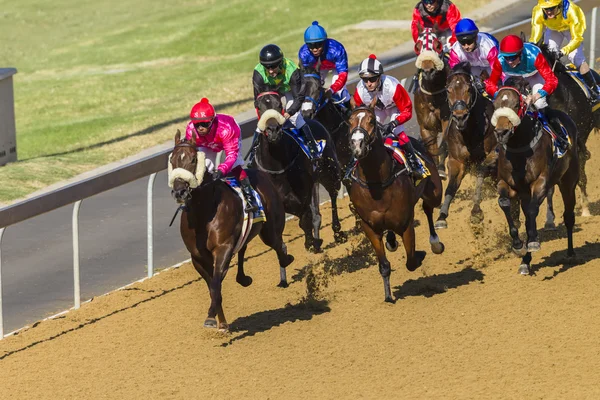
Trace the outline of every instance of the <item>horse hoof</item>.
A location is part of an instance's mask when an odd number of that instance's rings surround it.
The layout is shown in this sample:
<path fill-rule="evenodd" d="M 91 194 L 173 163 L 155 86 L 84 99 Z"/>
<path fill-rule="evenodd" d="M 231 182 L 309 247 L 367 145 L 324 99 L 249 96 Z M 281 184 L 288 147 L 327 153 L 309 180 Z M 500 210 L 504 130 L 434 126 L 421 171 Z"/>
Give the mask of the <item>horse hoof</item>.
<path fill-rule="evenodd" d="M 339 232 L 334 232 L 334 238 L 335 242 L 340 244 L 342 243 L 346 243 L 348 239 L 348 235 L 344 232 L 338 231 Z"/>
<path fill-rule="evenodd" d="M 385 300 L 386 303 L 389 303 L 394 304 L 395 302 L 395 300 L 394 299 L 390 297 L 386 297 Z"/>
<path fill-rule="evenodd" d="M 276 286 L 282 288 L 287 288 L 289 285 L 287 281 L 280 281 L 278 285 Z"/>
<path fill-rule="evenodd" d="M 220 323 L 218 326 L 218 331 L 222 333 L 228 333 L 229 331 L 229 325 L 226 323 Z"/>
<path fill-rule="evenodd" d="M 541 246 L 539 242 L 530 242 L 527 244 L 527 248 L 528 252 L 536 252 L 540 250 L 541 248 Z"/>
<path fill-rule="evenodd" d="M 447 175 L 445 171 L 439 170 L 438 169 L 438 174 L 441 180 L 445 180 L 447 179 Z"/>
<path fill-rule="evenodd" d="M 204 323 L 204 327 L 207 328 L 217 328 L 217 322 L 215 318 L 207 318 Z"/>
<path fill-rule="evenodd" d="M 555 231 L 557 229 L 555 223 L 553 222 L 546 222 L 544 228 L 546 230 L 551 231 Z"/>
<path fill-rule="evenodd" d="M 470 221 L 471 224 L 477 225 L 482 223 L 484 219 L 483 213 L 477 213 L 475 214 L 471 214 Z"/>
<path fill-rule="evenodd" d="M 284 262 L 280 264 L 281 269 L 282 268 L 285 268 L 291 264 L 294 260 L 294 257 L 291 255 L 287 255 L 287 257 L 284 261 Z"/>
<path fill-rule="evenodd" d="M 435 229 L 447 229 L 448 227 L 447 221 L 445 220 L 437 220 L 435 223 Z"/>
<path fill-rule="evenodd" d="M 251 277 L 246 275 L 245 276 L 239 277 L 236 278 L 236 280 L 241 286 L 246 287 L 250 286 L 251 285 L 253 281 Z"/>
<path fill-rule="evenodd" d="M 431 245 L 431 249 L 434 254 L 441 254 L 444 252 L 445 248 L 444 244 L 441 242 L 437 242 L 439 243 L 432 243 Z"/>
<path fill-rule="evenodd" d="M 519 274 L 524 275 L 529 275 L 529 268 L 527 264 L 521 264 L 518 270 Z"/>
<path fill-rule="evenodd" d="M 397 241 L 393 244 L 387 241 L 386 240 L 385 245 L 387 250 L 391 252 L 395 252 L 398 248 L 398 243 Z"/>
<path fill-rule="evenodd" d="M 512 247 L 512 251 L 518 256 L 522 257 L 526 255 L 527 251 L 527 248 L 524 246 L 522 244 L 520 248 Z"/>
<path fill-rule="evenodd" d="M 581 216 L 584 217 L 590 217 L 592 216 L 588 208 L 584 208 L 583 207 Z"/>
<path fill-rule="evenodd" d="M 413 271 L 414 271 L 422 265 L 422 261 L 423 261 L 426 255 L 426 251 L 415 251 L 414 262 L 410 264 L 408 262 L 406 265 L 407 269 L 412 272 Z"/>

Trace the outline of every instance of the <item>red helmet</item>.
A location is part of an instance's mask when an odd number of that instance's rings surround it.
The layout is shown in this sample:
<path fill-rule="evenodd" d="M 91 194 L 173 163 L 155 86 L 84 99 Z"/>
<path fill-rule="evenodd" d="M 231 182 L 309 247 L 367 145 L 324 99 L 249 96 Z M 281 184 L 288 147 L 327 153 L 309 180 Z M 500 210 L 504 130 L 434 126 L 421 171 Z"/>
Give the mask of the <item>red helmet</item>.
<path fill-rule="evenodd" d="M 507 56 L 515 55 L 522 52 L 524 44 L 522 40 L 519 36 L 513 35 L 508 35 L 501 41 L 500 46 L 500 54 Z"/>
<path fill-rule="evenodd" d="M 211 122 L 215 117 L 215 110 L 213 106 L 209 102 L 207 98 L 202 98 L 201 101 L 193 106 L 190 112 L 190 117 L 193 123 L 204 122 Z"/>

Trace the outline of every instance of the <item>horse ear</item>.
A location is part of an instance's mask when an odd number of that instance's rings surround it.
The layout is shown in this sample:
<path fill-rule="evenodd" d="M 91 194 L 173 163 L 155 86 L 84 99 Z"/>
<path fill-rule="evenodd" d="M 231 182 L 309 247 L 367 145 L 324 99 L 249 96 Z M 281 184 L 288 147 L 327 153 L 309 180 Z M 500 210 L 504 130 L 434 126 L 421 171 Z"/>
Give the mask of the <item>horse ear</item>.
<path fill-rule="evenodd" d="M 192 130 L 192 134 L 191 138 L 192 144 L 196 145 L 198 136 L 196 130 L 194 129 Z"/>
<path fill-rule="evenodd" d="M 520 33 L 520 37 L 524 44 L 526 42 L 526 38 L 524 33 L 522 30 Z"/>
<path fill-rule="evenodd" d="M 175 135 L 174 141 L 176 146 L 177 145 L 181 142 L 181 131 L 178 129 Z"/>
<path fill-rule="evenodd" d="M 378 100 L 378 97 L 376 96 L 374 96 L 370 104 L 369 103 L 369 108 L 374 110 Z"/>
<path fill-rule="evenodd" d="M 420 36 L 422 34 L 423 30 L 423 28 L 420 22 L 418 20 L 417 23 L 417 27 L 418 35 Z"/>
<path fill-rule="evenodd" d="M 356 108 L 356 102 L 354 98 L 354 97 L 353 95 L 350 99 L 349 103 L 350 105 L 350 109 L 353 110 Z"/>

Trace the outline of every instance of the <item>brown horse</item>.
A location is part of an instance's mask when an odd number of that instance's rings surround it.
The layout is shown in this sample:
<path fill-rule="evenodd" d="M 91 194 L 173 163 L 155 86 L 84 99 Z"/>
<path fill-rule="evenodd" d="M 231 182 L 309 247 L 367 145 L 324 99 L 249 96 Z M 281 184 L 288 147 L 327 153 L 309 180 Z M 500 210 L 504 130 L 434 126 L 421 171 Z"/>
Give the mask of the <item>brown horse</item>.
<path fill-rule="evenodd" d="M 377 255 L 379 263 L 379 270 L 384 282 L 385 302 L 392 302 L 390 283 L 391 268 L 386 256 L 383 241 L 384 232 L 388 231 L 386 247 L 394 252 L 396 246 L 394 232 L 402 236 L 407 257 L 406 266 L 409 271 L 413 271 L 421 265 L 426 253 L 415 249 L 414 208 L 419 198 L 423 198 L 423 209 L 428 219 L 431 249 L 435 254 L 441 254 L 444 250 L 444 245 L 440 241 L 435 229 L 433 219 L 433 209 L 441 204 L 442 190 L 441 181 L 432 161 L 427 160 L 426 164 L 432 175 L 424 179 L 416 186 L 404 167 L 398 168 L 384 144 L 374 111 L 377 96 L 368 107 L 362 106 L 354 109 L 349 120 L 350 128 L 350 144 L 353 155 L 358 160 L 349 192 L 350 199 L 360 217 L 363 230 L 370 241 Z M 417 141 L 413 141 L 413 146 L 424 155 L 425 150 Z"/>
<path fill-rule="evenodd" d="M 472 166 L 476 169 L 476 184 L 473 207 L 471 211 L 471 223 L 478 223 L 483 222 L 483 213 L 480 206 L 482 198 L 482 186 L 484 178 L 494 172 L 497 155 L 495 151 L 497 142 L 494 132 L 494 128 L 490 122 L 494 109 L 493 103 L 479 93 L 474 84 L 469 62 L 464 62 L 456 65 L 448 76 L 446 86 L 449 106 L 451 113 L 451 119 L 446 138 L 449 153 L 448 164 L 449 182 L 445 192 L 445 198 L 435 225 L 438 229 L 447 227 L 446 219 L 449 213 L 449 207 L 463 179 L 468 168 Z"/>
<path fill-rule="evenodd" d="M 535 118 L 525 113 L 527 106 L 524 102 L 522 94 L 526 88 L 526 82 L 522 79 L 510 78 L 499 91 L 494 102 L 495 110 L 492 120 L 500 147 L 498 162 L 498 181 L 499 204 L 505 214 L 509 227 L 513 251 L 522 256 L 522 263 L 519 268 L 520 274 L 530 274 L 531 253 L 540 250 L 536 221 L 540 206 L 553 186 L 557 184 L 562 194 L 565 210 L 563 216 L 568 238 L 568 256 L 574 256 L 572 233 L 575 220 L 574 208 L 576 200 L 575 190 L 579 177 L 578 149 L 570 148 L 560 160 L 554 155 L 552 139 Z M 562 112 L 548 109 L 546 113 L 552 121 L 559 121 L 566 130 L 573 143 L 577 143 L 577 128 L 572 119 Z M 513 208 L 519 200 L 526 220 L 527 242 L 526 247 L 521 240 L 511 214 L 511 204 Z M 562 129 L 555 123 L 557 129 Z"/>
<path fill-rule="evenodd" d="M 195 132 L 191 141 L 181 140 L 179 130 L 175 136 L 175 147 L 169 158 L 169 183 L 172 188 L 172 194 L 179 204 L 185 204 L 181 217 L 180 230 L 183 241 L 191 256 L 192 263 L 207 284 L 210 293 L 211 301 L 204 327 L 228 330 L 228 325 L 223 311 L 221 290 L 222 282 L 228 272 L 234 249 L 241 233 L 244 210 L 241 200 L 227 184 L 221 181 L 213 181 L 211 175 L 207 172 L 203 152 L 197 152 Z M 288 255 L 282 236 L 285 224 L 285 214 L 281 198 L 266 174 L 255 170 L 246 170 L 252 184 L 260 194 L 266 217 L 266 221 L 254 224 L 246 241 L 238 253 L 238 268 L 236 280 L 240 285 L 247 287 L 252 283 L 252 279 L 244 273 L 243 264 L 247 244 L 258 234 L 265 244 L 275 250 L 278 258 L 280 270 L 280 287 L 287 287 L 286 268 L 294 260 L 293 256 Z"/>
<path fill-rule="evenodd" d="M 444 61 L 442 53 L 443 45 L 433 28 L 425 28 L 420 31 L 419 37 L 415 45 L 415 51 L 417 55 L 416 66 L 418 70 L 416 77 L 418 81 L 413 101 L 422 140 L 429 153 L 435 157 L 439 174 L 442 179 L 446 178 L 445 162 L 447 155 L 447 150 L 443 135 L 449 123 L 450 113 L 446 95 L 446 79 L 450 69 Z"/>

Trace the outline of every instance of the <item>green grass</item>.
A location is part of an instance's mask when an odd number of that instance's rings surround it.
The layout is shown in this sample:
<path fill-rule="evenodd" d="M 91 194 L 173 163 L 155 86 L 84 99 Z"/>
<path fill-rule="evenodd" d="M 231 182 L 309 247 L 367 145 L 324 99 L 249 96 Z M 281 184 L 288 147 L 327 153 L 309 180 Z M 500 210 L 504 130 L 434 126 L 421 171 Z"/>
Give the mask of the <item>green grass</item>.
<path fill-rule="evenodd" d="M 260 48 L 270 42 L 278 43 L 289 57 L 295 60 L 304 29 L 316 18 L 325 26 L 330 36 L 342 41 L 348 50 L 351 64 L 357 63 L 371 52 L 382 52 L 409 39 L 409 33 L 391 30 L 359 31 L 343 28 L 367 19 L 410 19 L 415 0 L 373 0 L 366 4 L 358 0 L 304 1 L 282 0 L 270 4 L 249 0 L 173 0 L 167 3 L 147 0 L 106 0 L 102 1 L 80 0 L 24 0 L 14 1 L 0 0 L 0 59 L 4 67 L 16 67 L 19 71 L 14 80 L 18 151 L 19 161 L 0 168 L 0 202 L 10 202 L 51 184 L 104 164 L 115 161 L 171 139 L 175 130 L 184 126 L 184 122 L 165 125 L 165 121 L 181 119 L 202 96 L 209 97 L 214 104 L 235 103 L 217 109 L 234 115 L 251 107 L 251 78 Z M 465 11 L 484 4 L 487 0 L 463 0 L 456 3 Z M 146 129 L 160 123 L 160 128 Z"/>

